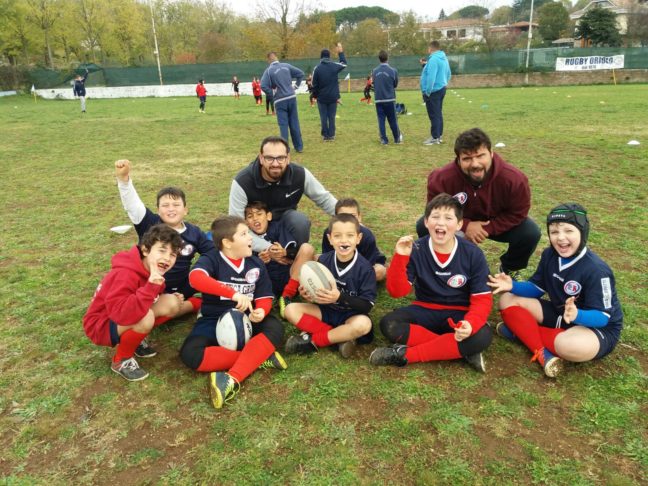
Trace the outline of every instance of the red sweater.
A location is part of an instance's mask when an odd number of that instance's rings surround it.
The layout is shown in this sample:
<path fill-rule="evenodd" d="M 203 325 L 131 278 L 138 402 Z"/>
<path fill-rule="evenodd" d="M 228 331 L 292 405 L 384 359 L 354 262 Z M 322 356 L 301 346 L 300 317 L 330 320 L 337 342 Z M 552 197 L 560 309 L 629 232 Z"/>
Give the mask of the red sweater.
<path fill-rule="evenodd" d="M 466 195 L 463 203 L 463 231 L 471 221 L 491 221 L 483 228 L 491 235 L 499 235 L 519 225 L 527 218 L 531 202 L 531 193 L 527 177 L 516 167 L 506 162 L 497 154 L 493 152 L 493 159 L 491 169 L 480 186 L 473 186 L 461 170 L 456 159 L 443 167 L 433 170 L 428 177 L 427 194 L 428 203 L 437 194 L 444 192 L 454 196 L 462 193 Z"/>
<path fill-rule="evenodd" d="M 99 284 L 88 309 L 83 319 L 83 324 L 86 335 L 96 344 L 100 345 L 111 346 L 109 320 L 119 325 L 126 326 L 135 324 L 143 319 L 157 298 L 164 290 L 165 286 L 153 284 L 148 281 L 150 274 L 143 265 L 142 260 L 138 247 L 134 246 L 128 251 L 120 252 L 114 255 L 111 262 L 112 268 Z"/>
<path fill-rule="evenodd" d="M 198 97 L 206 96 L 207 92 L 206 87 L 202 84 L 199 83 L 196 87 L 196 93 Z"/>

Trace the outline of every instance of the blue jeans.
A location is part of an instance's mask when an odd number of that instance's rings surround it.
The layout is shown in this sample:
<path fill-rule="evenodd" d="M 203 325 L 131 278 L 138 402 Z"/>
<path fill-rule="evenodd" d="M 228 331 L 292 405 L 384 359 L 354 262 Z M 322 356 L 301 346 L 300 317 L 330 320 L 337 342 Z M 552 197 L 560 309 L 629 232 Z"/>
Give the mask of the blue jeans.
<path fill-rule="evenodd" d="M 296 98 L 285 100 L 275 100 L 275 110 L 280 131 L 280 135 L 286 140 L 289 141 L 289 132 L 295 149 L 300 153 L 303 149 L 303 143 L 299 123 Z"/>
<path fill-rule="evenodd" d="M 394 138 L 394 142 L 398 142 L 400 137 L 400 132 L 397 121 L 394 102 L 376 102 L 375 104 L 377 113 L 380 138 L 383 143 L 388 143 L 388 139 L 386 134 L 385 119 L 387 119 Z"/>
<path fill-rule="evenodd" d="M 320 116 L 321 126 L 321 134 L 325 139 L 329 139 L 335 136 L 336 129 L 335 122 L 337 107 L 337 102 L 325 103 L 318 100 L 317 103 Z"/>
<path fill-rule="evenodd" d="M 427 111 L 431 124 L 431 136 L 436 139 L 440 138 L 443 133 L 443 117 L 442 110 L 443 100 L 446 93 L 446 89 L 445 87 L 437 91 L 432 92 L 429 96 L 424 96 Z"/>

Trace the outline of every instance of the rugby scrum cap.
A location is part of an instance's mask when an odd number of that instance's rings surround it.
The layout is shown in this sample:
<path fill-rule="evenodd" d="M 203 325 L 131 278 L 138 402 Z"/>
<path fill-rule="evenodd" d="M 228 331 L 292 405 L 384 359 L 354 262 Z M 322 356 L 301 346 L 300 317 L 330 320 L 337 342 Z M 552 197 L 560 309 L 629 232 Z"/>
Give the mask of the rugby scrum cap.
<path fill-rule="evenodd" d="M 327 49 L 322 49 L 320 56 L 320 58 L 329 58 L 330 56 L 330 51 Z"/>
<path fill-rule="evenodd" d="M 549 213 L 547 217 L 547 227 L 552 223 L 557 223 L 562 222 L 571 224 L 575 226 L 580 230 L 581 236 L 581 243 L 577 251 L 581 251 L 586 244 L 589 233 L 589 222 L 585 208 L 578 204 L 574 203 L 564 203 L 553 208 Z"/>

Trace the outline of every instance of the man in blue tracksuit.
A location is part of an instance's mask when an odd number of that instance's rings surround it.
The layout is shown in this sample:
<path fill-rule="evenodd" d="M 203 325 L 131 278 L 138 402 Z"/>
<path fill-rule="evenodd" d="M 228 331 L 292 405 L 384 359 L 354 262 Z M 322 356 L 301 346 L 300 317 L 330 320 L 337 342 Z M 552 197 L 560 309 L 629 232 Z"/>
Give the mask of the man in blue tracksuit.
<path fill-rule="evenodd" d="M 270 52 L 267 56 L 268 67 L 262 75 L 261 86 L 267 97 L 273 98 L 280 132 L 282 138 L 289 141 L 289 131 L 295 150 L 300 153 L 303 151 L 303 143 L 299 123 L 295 90 L 292 85 L 292 78 L 296 80 L 295 88 L 299 86 L 304 76 L 303 71 L 287 63 L 279 62 L 275 52 Z"/>
<path fill-rule="evenodd" d="M 324 142 L 335 140 L 335 122 L 337 106 L 337 102 L 340 97 L 338 78 L 338 73 L 347 67 L 346 60 L 341 43 L 337 43 L 336 48 L 340 62 L 333 62 L 330 58 L 330 52 L 327 48 L 321 51 L 321 61 L 315 68 L 313 72 L 312 79 L 313 95 L 317 100 L 318 107 L 321 121 L 321 133 Z"/>
<path fill-rule="evenodd" d="M 381 64 L 372 71 L 372 75 L 374 88 L 374 99 L 378 121 L 381 144 L 385 145 L 388 144 L 388 140 L 385 127 L 385 118 L 388 122 L 394 139 L 394 143 L 398 144 L 402 142 L 402 135 L 399 129 L 395 109 L 395 99 L 396 101 L 395 89 L 398 84 L 398 71 L 387 63 L 388 57 L 387 51 L 381 50 L 378 56 Z"/>
<path fill-rule="evenodd" d="M 428 145 L 440 144 L 443 132 L 443 119 L 442 108 L 443 102 L 446 92 L 446 87 L 451 77 L 449 62 L 444 52 L 440 50 L 440 44 L 437 40 L 430 42 L 428 49 L 429 56 L 423 69 L 420 82 L 421 88 L 427 111 L 431 124 L 431 136 L 422 143 Z"/>

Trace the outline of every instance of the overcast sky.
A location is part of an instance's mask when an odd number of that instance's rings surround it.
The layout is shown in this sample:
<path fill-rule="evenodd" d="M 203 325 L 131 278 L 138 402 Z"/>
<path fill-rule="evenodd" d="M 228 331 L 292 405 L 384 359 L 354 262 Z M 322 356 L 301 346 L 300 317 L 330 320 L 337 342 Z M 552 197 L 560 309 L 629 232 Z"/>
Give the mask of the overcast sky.
<path fill-rule="evenodd" d="M 379 6 L 397 13 L 411 10 L 428 21 L 436 20 L 442 7 L 447 15 L 468 5 L 478 5 L 487 8 L 491 11 L 502 5 L 512 5 L 513 0 L 447 0 L 443 2 L 424 0 L 313 0 L 305 0 L 305 4 L 318 9 L 326 11 L 337 10 L 348 7 L 367 6 Z M 246 15 L 254 13 L 256 2 L 248 0 L 225 0 L 225 3 L 237 13 Z M 264 0 L 272 2 L 274 0 Z"/>

